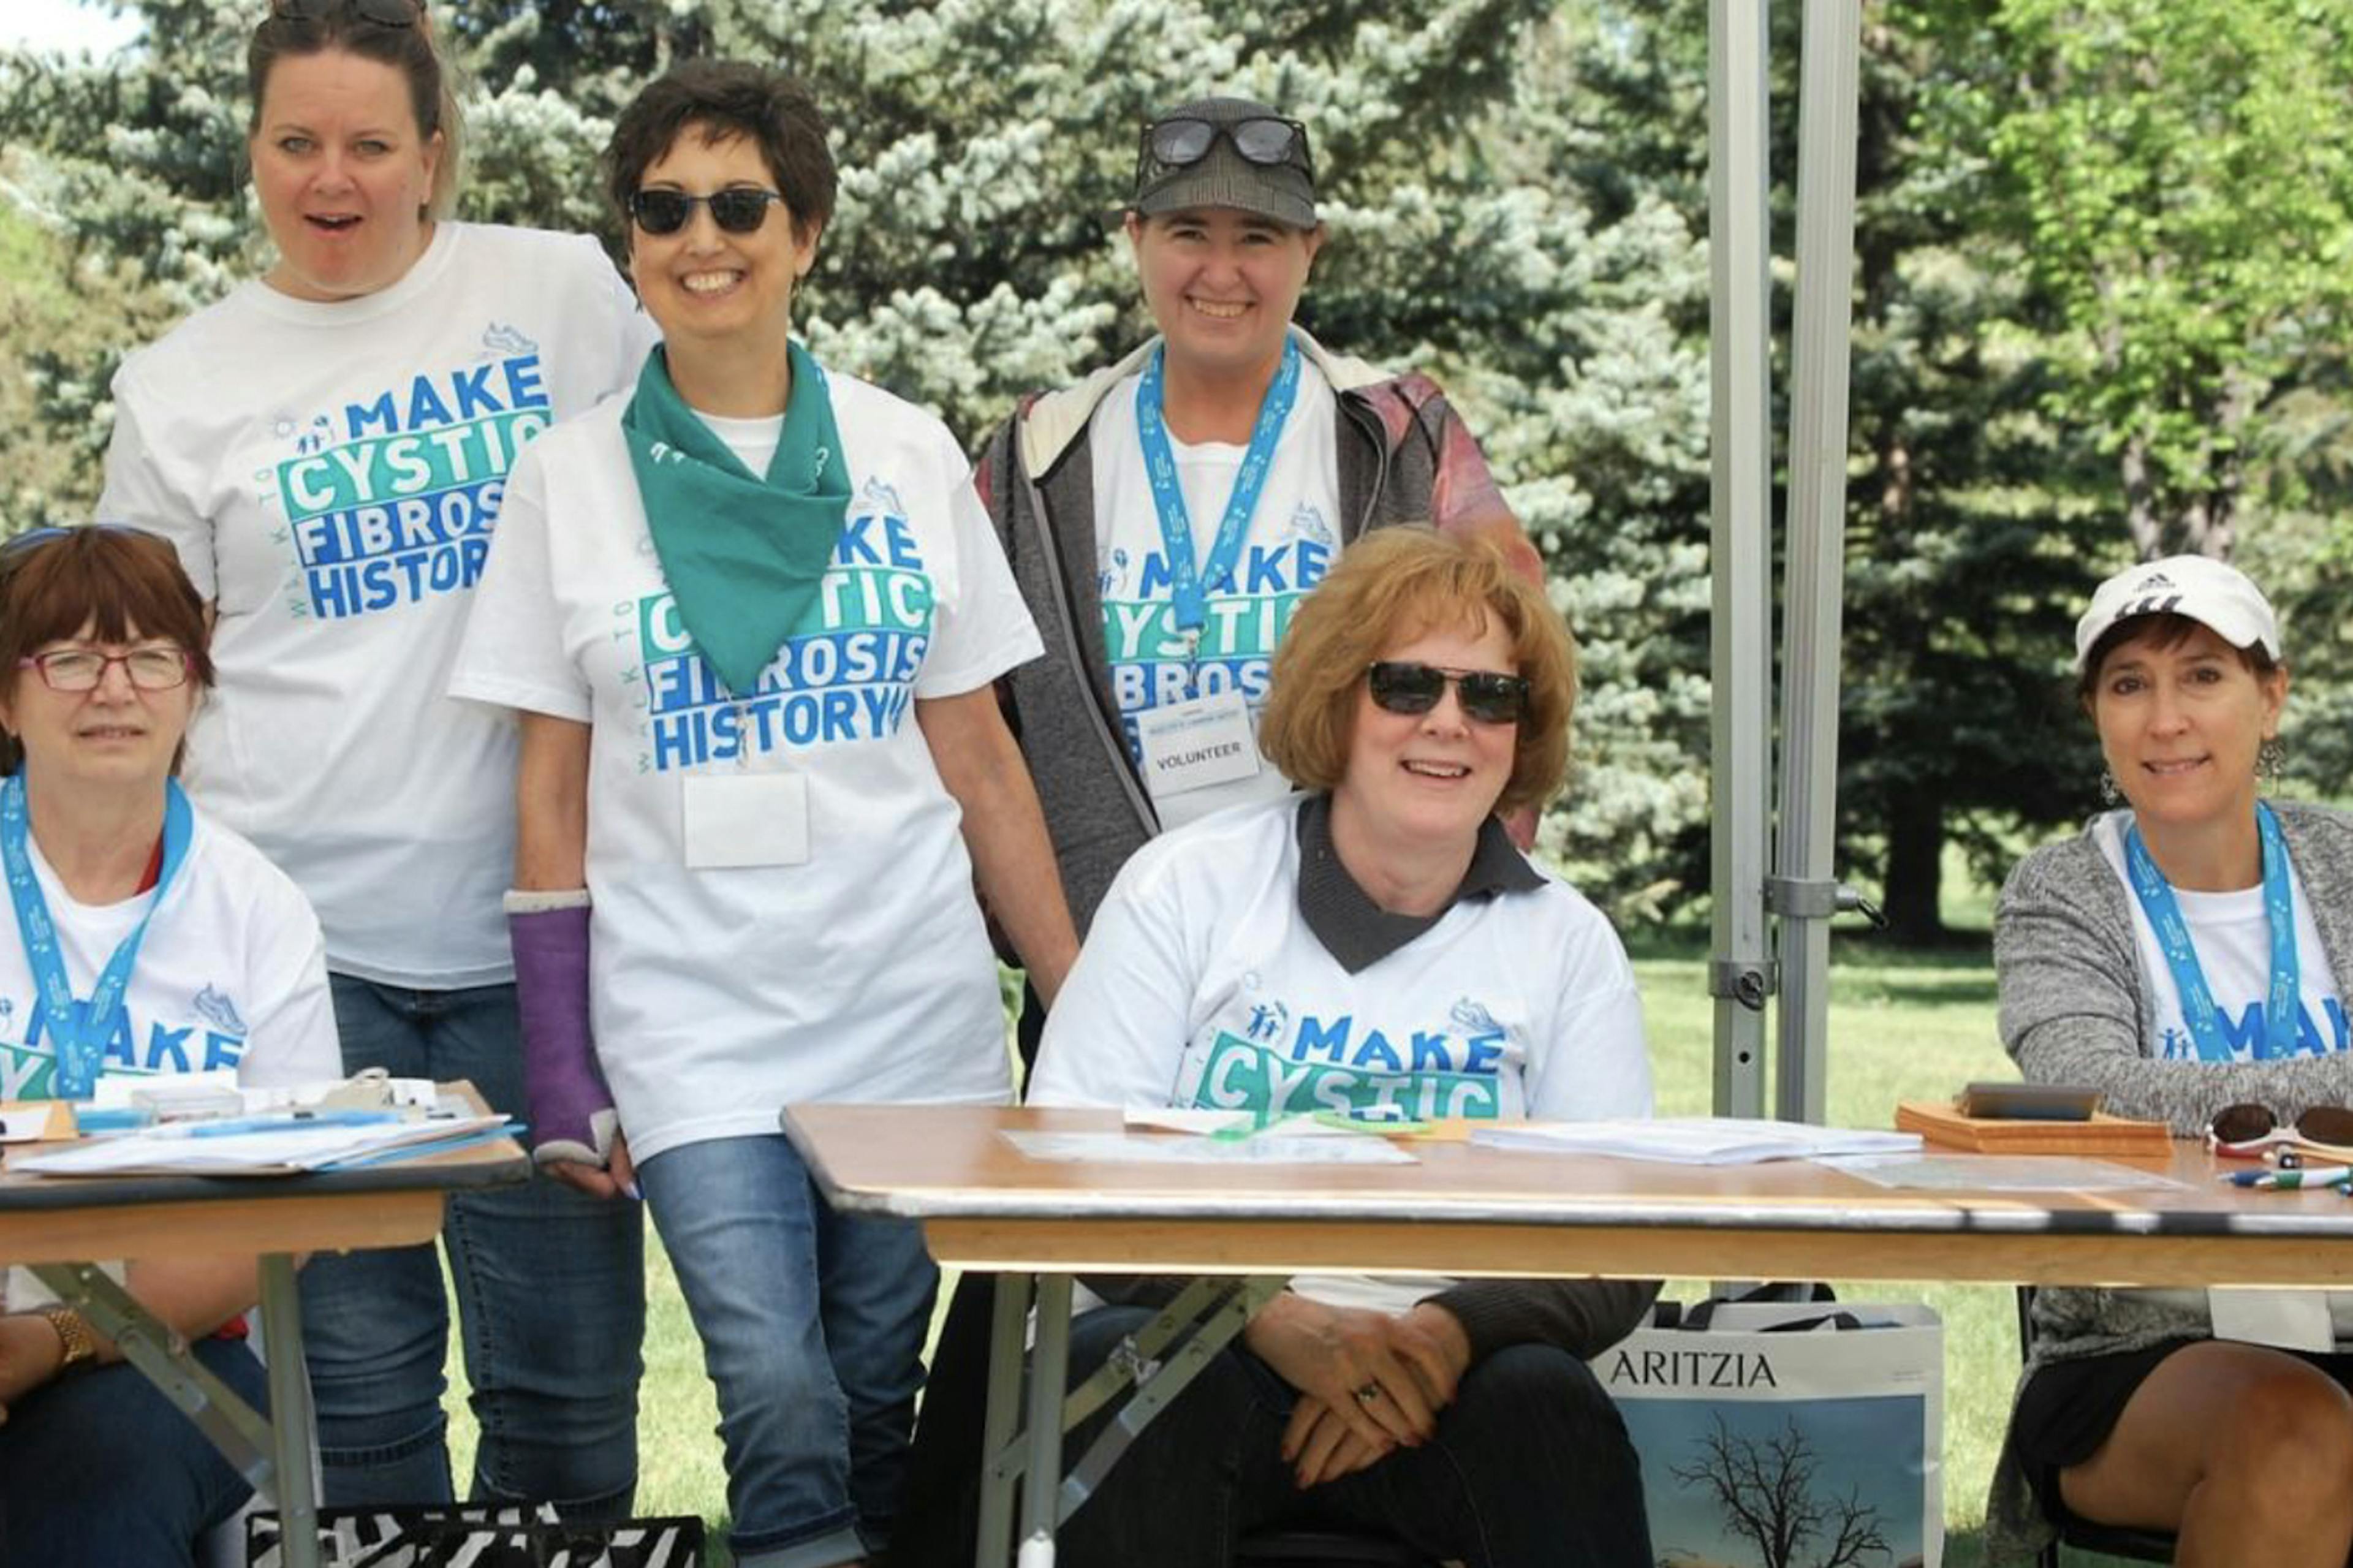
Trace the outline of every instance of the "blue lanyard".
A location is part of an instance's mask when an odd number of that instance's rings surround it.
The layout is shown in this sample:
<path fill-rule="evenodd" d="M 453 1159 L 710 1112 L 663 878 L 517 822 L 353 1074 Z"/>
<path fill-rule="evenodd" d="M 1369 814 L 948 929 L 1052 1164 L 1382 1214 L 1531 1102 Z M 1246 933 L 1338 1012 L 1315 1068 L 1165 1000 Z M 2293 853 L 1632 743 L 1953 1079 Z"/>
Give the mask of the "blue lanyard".
<path fill-rule="evenodd" d="M 2208 986 L 2187 925 L 2171 888 L 2146 849 L 2136 825 L 2127 825 L 2123 836 L 2130 880 L 2168 963 L 2185 1018 L 2202 1061 L 2225 1062 L 2232 1059 L 2231 1048 L 2222 1037 L 2219 1013 Z M 2258 802 L 2256 811 L 2261 845 L 2263 902 L 2268 919 L 2271 957 L 2264 1037 L 2258 1048 L 2258 1059 L 2281 1059 L 2295 1053 L 2300 1032 L 2300 973 L 2287 850 L 2274 815 L 2266 804 Z"/>
<path fill-rule="evenodd" d="M 1196 630 L 1206 624 L 1206 584 L 1226 579 L 1239 561 L 1248 526 L 1258 503 L 1284 424 L 1295 398 L 1303 360 L 1295 341 L 1287 338 L 1277 374 L 1264 397 L 1207 563 L 1197 566 L 1190 518 L 1179 484 L 1164 416 L 1164 349 L 1155 347 L 1144 371 L 1135 401 L 1140 437 L 1169 573 L 1176 626 L 1181 630 Z"/>
<path fill-rule="evenodd" d="M 74 1001 L 52 922 L 27 850 L 28 822 L 23 778 L 18 774 L 0 782 L 0 851 L 24 948 L 54 1057 L 51 1096 L 69 1100 L 89 1100 L 103 1066 L 103 1051 L 117 1025 L 123 998 L 148 924 L 185 856 L 192 830 L 191 808 L 176 780 L 167 780 L 162 863 L 147 910 L 107 962 L 87 1003 Z"/>

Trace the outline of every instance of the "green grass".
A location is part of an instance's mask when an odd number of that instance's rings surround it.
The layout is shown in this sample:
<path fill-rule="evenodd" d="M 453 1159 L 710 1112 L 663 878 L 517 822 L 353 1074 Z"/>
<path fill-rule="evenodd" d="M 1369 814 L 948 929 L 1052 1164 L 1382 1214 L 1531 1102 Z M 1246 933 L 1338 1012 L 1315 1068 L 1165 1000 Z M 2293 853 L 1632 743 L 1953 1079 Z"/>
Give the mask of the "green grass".
<path fill-rule="evenodd" d="M 1994 980 L 1982 937 L 1940 953 L 1897 952 L 1841 936 L 1834 944 L 1831 989 L 1829 1106 L 1834 1123 L 1887 1126 L 1898 1099 L 1945 1095 L 1972 1078 L 2013 1076 L 1996 1039 Z M 1843 1300 L 1926 1301 L 1946 1324 L 1946 1489 L 1948 1563 L 1958 1568 L 1977 1565 L 1986 1491 L 2020 1364 L 2012 1293 L 2009 1287 L 1833 1282 Z M 651 1247 L 647 1372 L 642 1398 L 640 1511 L 698 1514 L 723 1531 L 725 1509 L 712 1394 L 667 1262 Z M 1710 1110 L 1713 1004 L 1704 990 L 1704 935 L 1648 932 L 1635 946 L 1662 1113 L 1696 1114 Z M 458 1475 L 466 1475 L 474 1435 L 459 1393 L 451 1399 Z M 1699 1281 L 1669 1287 L 1688 1299 L 1702 1293 Z"/>

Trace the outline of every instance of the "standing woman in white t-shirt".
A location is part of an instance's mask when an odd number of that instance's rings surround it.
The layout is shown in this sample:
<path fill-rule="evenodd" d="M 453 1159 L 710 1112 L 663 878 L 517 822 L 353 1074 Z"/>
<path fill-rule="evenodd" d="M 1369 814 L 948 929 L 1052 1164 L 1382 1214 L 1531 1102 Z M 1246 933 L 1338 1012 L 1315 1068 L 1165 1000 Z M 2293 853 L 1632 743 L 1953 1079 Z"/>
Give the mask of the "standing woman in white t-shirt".
<path fill-rule="evenodd" d="M 212 680 L 203 605 L 166 542 L 132 529 L 43 529 L 0 544 L 0 861 L 13 911 L 0 918 L 0 1068 L 9 1099 L 89 1100 L 100 1078 L 142 1079 L 228 1067 L 246 1086 L 288 1086 L 332 1079 L 338 1057 L 318 921 L 297 889 L 249 845 L 190 805 L 173 776 L 187 724 Z M 75 1310 L 60 1303 L 26 1268 L 0 1272 L 0 1563 L 188 1565 L 195 1542 L 244 1502 L 251 1488 L 196 1427 Z M 157 1320 L 188 1339 L 195 1360 L 258 1408 L 266 1381 L 238 1317 L 259 1299 L 257 1259 L 247 1254 L 110 1262 L 106 1268 Z"/>
<path fill-rule="evenodd" d="M 523 1110 L 518 1028 L 501 900 L 512 843 L 513 727 L 501 716 L 443 697 L 449 664 L 518 450 L 546 427 L 625 384 L 652 335 L 594 240 L 446 220 L 459 163 L 453 101 L 427 16 L 414 0 L 277 0 L 248 44 L 252 185 L 278 258 L 269 268 L 127 362 L 115 381 L 116 419 L 100 513 L 169 536 L 215 614 L 219 693 L 190 734 L 189 787 L 207 808 L 250 837 L 304 887 L 323 922 L 345 1064 L 438 1079 L 470 1079 L 497 1109 Z M 453 1200 L 445 1234 L 481 1437 L 470 1490 L 477 1499 L 548 1499 L 583 1513 L 626 1512 L 633 1498 L 642 1267 L 639 1216 L 548 1183 Z M 437 1257 L 427 1247 L 320 1259 L 302 1280 L 328 1502 L 436 1501 L 451 1496 L 442 1403 L 448 1312 Z"/>
<path fill-rule="evenodd" d="M 792 336 L 792 309 L 834 205 L 837 177 L 820 110 L 792 79 L 751 65 L 692 61 L 647 87 L 616 121 L 609 191 L 628 223 L 629 273 L 664 336 L 630 394 L 554 431 L 521 462 L 450 689 L 523 714 L 514 928 L 538 1155 L 588 1190 L 609 1194 L 639 1183 L 675 1268 L 719 1396 L 735 1561 L 748 1568 L 822 1568 L 879 1552 L 892 1528 L 936 1275 L 913 1224 L 831 1214 L 778 1126 L 795 1101 L 1003 1103 L 1010 1080 L 995 962 L 974 885 L 990 899 L 1041 994 L 1051 994 L 1076 949 L 1032 786 L 996 703 L 995 680 L 1039 649 L 954 438 L 934 416 L 811 356 Z"/>
<path fill-rule="evenodd" d="M 2003 1040 L 2029 1080 L 2094 1086 L 2109 1110 L 2259 1151 L 2275 1123 L 2334 1143 L 2349 1141 L 2353 1084 L 2344 983 L 2353 965 L 2353 818 L 2337 810 L 2261 796 L 2261 776 L 2274 770 L 2289 680 L 2276 615 L 2254 583 L 2221 562 L 2187 555 L 2137 565 L 2105 581 L 2076 626 L 2076 674 L 2121 807 L 2021 862 L 2001 894 L 1994 929 Z M 2035 1338 L 1989 1509 L 1989 1562 L 2030 1552 L 2062 1517 L 2176 1532 L 2179 1560 L 2341 1567 L 2353 1542 L 2353 1330 L 2342 1300 L 2316 1292 L 2045 1289 L 2035 1297 Z"/>

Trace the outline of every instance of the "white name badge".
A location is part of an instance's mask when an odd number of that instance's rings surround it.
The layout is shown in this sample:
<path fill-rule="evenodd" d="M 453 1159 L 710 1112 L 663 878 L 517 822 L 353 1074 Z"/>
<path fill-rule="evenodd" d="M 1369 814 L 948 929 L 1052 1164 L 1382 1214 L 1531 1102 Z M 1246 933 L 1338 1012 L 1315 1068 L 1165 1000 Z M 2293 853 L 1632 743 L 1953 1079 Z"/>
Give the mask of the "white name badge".
<path fill-rule="evenodd" d="M 797 773 L 690 776 L 682 781 L 682 836 L 685 865 L 693 869 L 803 865 L 811 858 L 807 778 Z"/>
<path fill-rule="evenodd" d="M 2328 1290 L 2217 1287 L 2207 1291 L 2214 1338 L 2293 1350 L 2328 1352 L 2335 1347 Z"/>
<path fill-rule="evenodd" d="M 1255 776 L 1261 764 L 1247 704 L 1239 690 L 1229 690 L 1183 702 L 1153 708 L 1138 714 L 1138 730 L 1147 788 L 1155 800 Z"/>

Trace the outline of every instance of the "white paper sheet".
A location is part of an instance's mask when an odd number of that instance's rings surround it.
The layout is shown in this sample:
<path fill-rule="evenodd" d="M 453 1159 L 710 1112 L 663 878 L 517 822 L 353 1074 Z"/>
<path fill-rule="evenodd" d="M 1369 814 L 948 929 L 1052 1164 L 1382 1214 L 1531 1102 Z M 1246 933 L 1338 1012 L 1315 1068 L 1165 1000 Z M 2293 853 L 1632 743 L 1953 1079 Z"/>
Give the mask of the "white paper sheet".
<path fill-rule="evenodd" d="M 1473 1143 L 1502 1149 L 1601 1155 L 1656 1162 L 1709 1165 L 1736 1164 L 1841 1154 L 1915 1152 L 1923 1145 L 1919 1136 L 1909 1132 L 1831 1128 L 1767 1119 L 1711 1118 L 1612 1119 L 1573 1122 L 1514 1122 L 1479 1127 L 1471 1133 Z"/>

